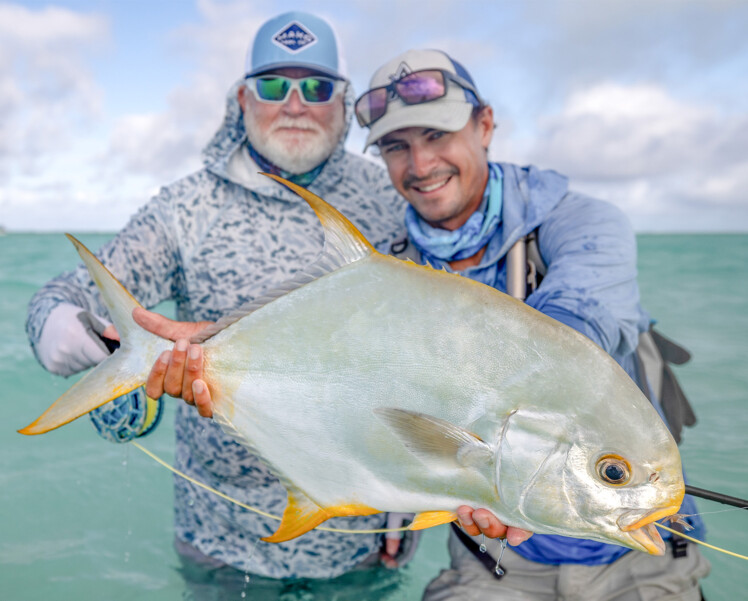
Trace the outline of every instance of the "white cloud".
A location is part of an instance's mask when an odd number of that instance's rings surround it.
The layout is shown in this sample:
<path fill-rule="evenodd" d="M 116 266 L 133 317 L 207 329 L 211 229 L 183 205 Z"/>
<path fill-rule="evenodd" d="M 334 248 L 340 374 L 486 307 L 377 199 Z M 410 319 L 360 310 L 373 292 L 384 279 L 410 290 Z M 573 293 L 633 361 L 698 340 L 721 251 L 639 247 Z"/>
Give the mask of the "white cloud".
<path fill-rule="evenodd" d="M 611 83 L 602 83 L 572 93 L 558 113 L 542 117 L 533 138 L 524 151 L 528 160 L 543 167 L 556 169 L 571 177 L 574 188 L 609 199 L 623 208 L 639 229 L 745 229 L 748 225 L 744 192 L 748 177 L 748 157 L 744 154 L 748 115 L 726 115 L 713 107 L 679 101 L 661 87 L 651 84 L 626 85 Z M 709 216 L 704 220 L 697 217 L 699 207 Z"/>
<path fill-rule="evenodd" d="M 100 92 L 86 66 L 85 52 L 99 47 L 107 41 L 108 23 L 104 17 L 76 13 L 66 9 L 51 7 L 35 10 L 12 4 L 0 4 L 0 184 L 12 173 L 31 174 L 38 172 L 43 164 L 52 157 L 68 151 L 76 126 L 89 121 L 99 110 Z"/>
<path fill-rule="evenodd" d="M 168 182 L 197 168 L 200 164 L 200 152 L 223 120 L 226 94 L 231 86 L 243 73 L 245 56 L 250 39 L 256 30 L 271 14 L 259 16 L 257 12 L 244 3 L 230 4 L 201 0 L 198 5 L 203 20 L 199 23 L 181 27 L 169 33 L 170 44 L 178 54 L 188 58 L 193 66 L 185 81 L 178 84 L 168 96 L 166 109 L 160 113 L 126 114 L 119 118 L 112 129 L 108 149 L 100 158 L 100 166 L 106 177 L 113 178 L 134 175 L 149 177 L 154 184 Z"/>
<path fill-rule="evenodd" d="M 746 189 L 747 79 L 735 75 L 748 67 L 747 7 L 728 1 L 690 2 L 678 7 L 641 0 L 613 4 L 582 0 L 573 3 L 434 0 L 427 15 L 418 1 L 319 0 L 248 6 L 244 1 L 196 0 L 197 15 L 162 18 L 163 29 L 152 29 L 166 43 L 149 46 L 159 90 L 158 101 L 133 94 L 135 109 L 91 74 L 104 52 L 113 49 L 108 18 L 55 7 L 34 10 L 17 5 L 0 4 L 0 222 L 16 227 L 5 215 L 29 223 L 23 207 L 32 207 L 54 227 L 66 221 L 61 206 L 68 202 L 92 228 L 119 227 L 153 190 L 200 165 L 200 151 L 222 121 L 226 91 L 243 71 L 246 49 L 259 25 L 282 10 L 299 7 L 325 17 L 338 31 L 357 93 L 365 88 L 372 70 L 397 53 L 412 47 L 441 47 L 466 64 L 495 110 L 498 124 L 491 157 L 556 169 L 571 176 L 573 186 L 615 201 L 641 229 L 670 228 L 674 212 L 699 224 L 748 227 L 748 216 L 741 217 L 741 190 Z M 149 81 L 128 68 L 127 56 L 140 50 L 138 32 L 118 25 L 114 61 L 119 67 L 117 84 L 129 93 L 149 90 Z M 359 152 L 366 135 L 354 124 L 347 147 Z M 705 207 L 710 219 L 699 219 L 699 209 Z M 135 2 L 133 10 L 144 11 L 145 3 Z M 173 73 L 161 64 L 178 65 Z"/>
<path fill-rule="evenodd" d="M 614 83 L 603 83 L 572 93 L 559 113 L 539 119 L 531 155 L 534 160 L 544 164 L 549 164 L 585 179 L 607 179 L 670 173 L 696 166 L 703 161 L 704 154 L 714 145 L 722 124 L 713 109 L 679 102 L 660 86 L 649 84 L 625 85 Z"/>

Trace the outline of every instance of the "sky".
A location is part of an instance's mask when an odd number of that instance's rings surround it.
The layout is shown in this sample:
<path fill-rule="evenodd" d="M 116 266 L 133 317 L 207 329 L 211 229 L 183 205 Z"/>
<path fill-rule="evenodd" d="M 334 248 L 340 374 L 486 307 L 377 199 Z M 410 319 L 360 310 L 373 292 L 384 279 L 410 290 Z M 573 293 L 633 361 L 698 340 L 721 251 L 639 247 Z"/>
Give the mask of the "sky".
<path fill-rule="evenodd" d="M 568 176 L 573 189 L 613 202 L 625 212 L 638 232 L 748 232 L 748 1 L 710 0 L 346 0 L 243 2 L 228 0 L 81 0 L 0 2 L 0 225 L 10 231 L 115 231 L 161 187 L 201 167 L 200 151 L 222 121 L 227 90 L 243 74 L 246 50 L 262 22 L 286 10 L 309 10 L 328 20 L 339 34 L 350 78 L 357 95 L 365 91 L 371 74 L 383 63 L 409 48 L 440 48 L 465 65 L 494 110 L 497 126 L 489 153 L 490 159 L 555 170 Z M 362 153 L 364 132 L 354 123 L 346 143 L 351 152 Z"/>

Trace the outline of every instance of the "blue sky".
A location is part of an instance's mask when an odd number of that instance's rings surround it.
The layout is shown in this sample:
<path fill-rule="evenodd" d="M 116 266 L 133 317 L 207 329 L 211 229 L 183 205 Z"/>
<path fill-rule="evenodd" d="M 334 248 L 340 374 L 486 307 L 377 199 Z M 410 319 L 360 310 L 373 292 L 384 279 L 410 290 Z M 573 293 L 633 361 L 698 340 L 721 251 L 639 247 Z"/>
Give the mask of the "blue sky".
<path fill-rule="evenodd" d="M 231 0 L 0 2 L 0 224 L 11 230 L 116 230 L 161 186 L 199 167 L 200 150 L 221 121 L 226 90 L 242 74 L 245 52 L 261 22 L 287 9 L 311 10 L 326 18 L 337 28 L 347 60 L 348 71 L 357 93 L 364 90 L 371 73 L 383 62 L 410 47 L 443 48 L 470 69 L 482 93 L 493 104 L 498 126 L 490 152 L 492 159 L 555 169 L 570 176 L 573 188 L 607 199 L 624 209 L 638 231 L 748 231 L 748 3 L 723 0 L 560 0 L 490 1 L 452 0 L 237 2 Z M 348 142 L 349 149 L 360 153 L 365 134 L 354 124 Z"/>

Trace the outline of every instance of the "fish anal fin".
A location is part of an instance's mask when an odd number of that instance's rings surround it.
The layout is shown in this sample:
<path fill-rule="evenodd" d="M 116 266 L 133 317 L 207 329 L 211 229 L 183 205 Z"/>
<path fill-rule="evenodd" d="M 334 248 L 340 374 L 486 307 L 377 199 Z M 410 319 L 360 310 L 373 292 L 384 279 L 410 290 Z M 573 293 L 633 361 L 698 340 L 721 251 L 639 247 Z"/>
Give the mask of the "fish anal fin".
<path fill-rule="evenodd" d="M 261 539 L 266 542 L 275 543 L 284 542 L 300 536 L 313 529 L 328 519 L 334 517 L 362 516 L 380 513 L 380 511 L 360 503 L 349 503 L 322 508 L 299 489 L 288 489 L 288 502 L 279 527 L 273 535 Z"/>
<path fill-rule="evenodd" d="M 299 490 L 288 491 L 288 502 L 282 517 L 281 524 L 273 535 L 262 538 L 263 541 L 275 543 L 287 541 L 302 535 L 311 530 L 332 516 Z"/>
<path fill-rule="evenodd" d="M 493 460 L 495 453 L 494 449 L 474 434 L 445 420 L 421 413 L 388 407 L 375 409 L 375 413 L 379 418 L 402 442 L 413 454 L 426 461 L 433 460 L 451 463 L 456 467 L 479 467 L 490 464 Z"/>
<path fill-rule="evenodd" d="M 413 521 L 409 526 L 409 530 L 420 530 L 452 522 L 458 518 L 457 513 L 452 511 L 430 511 L 416 514 Z"/>

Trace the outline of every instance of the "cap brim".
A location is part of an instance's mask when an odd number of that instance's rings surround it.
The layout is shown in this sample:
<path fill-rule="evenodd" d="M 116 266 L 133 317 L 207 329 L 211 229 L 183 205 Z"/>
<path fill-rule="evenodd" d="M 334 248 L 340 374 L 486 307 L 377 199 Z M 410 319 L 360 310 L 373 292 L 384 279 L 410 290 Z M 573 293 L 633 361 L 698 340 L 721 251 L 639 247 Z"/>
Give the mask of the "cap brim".
<path fill-rule="evenodd" d="M 366 140 L 364 150 L 387 134 L 400 129 L 411 127 L 418 127 L 431 128 L 442 131 L 454 132 L 463 129 L 468 122 L 474 107 L 463 100 L 442 99 L 437 101 L 415 105 L 406 105 L 401 102 L 390 101 L 387 113 L 372 125 Z"/>
<path fill-rule="evenodd" d="M 340 80 L 346 81 L 346 78 L 333 70 L 325 68 L 319 65 L 299 62 L 290 63 L 288 62 L 280 62 L 278 63 L 264 65 L 245 74 L 245 77 L 251 77 L 269 72 L 277 69 L 286 68 L 305 68 L 328 76 Z"/>

